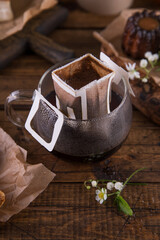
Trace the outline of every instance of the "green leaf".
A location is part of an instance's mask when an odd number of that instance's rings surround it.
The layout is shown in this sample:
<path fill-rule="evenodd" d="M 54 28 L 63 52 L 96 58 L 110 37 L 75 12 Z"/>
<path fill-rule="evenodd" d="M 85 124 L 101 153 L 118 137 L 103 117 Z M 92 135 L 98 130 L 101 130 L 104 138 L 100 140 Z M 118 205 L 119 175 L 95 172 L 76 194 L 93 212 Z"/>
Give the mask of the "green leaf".
<path fill-rule="evenodd" d="M 128 204 L 121 195 L 118 195 L 115 199 L 116 205 L 117 203 L 118 210 L 119 210 L 126 214 L 127 215 L 132 216 L 133 215 L 133 211 L 132 210 Z"/>

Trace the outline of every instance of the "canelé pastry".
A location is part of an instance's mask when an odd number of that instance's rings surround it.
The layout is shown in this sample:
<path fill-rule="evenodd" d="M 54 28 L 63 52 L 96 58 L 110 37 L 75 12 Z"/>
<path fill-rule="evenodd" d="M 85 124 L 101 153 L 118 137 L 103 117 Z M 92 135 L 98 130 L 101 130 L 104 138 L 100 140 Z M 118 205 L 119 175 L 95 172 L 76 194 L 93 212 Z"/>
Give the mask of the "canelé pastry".
<path fill-rule="evenodd" d="M 122 47 L 125 53 L 136 59 L 145 57 L 144 56 L 145 52 L 150 51 L 153 53 L 157 53 L 160 48 L 160 15 L 155 15 L 157 14 L 153 11 L 149 11 L 145 10 L 141 12 L 137 12 L 130 17 L 129 17 L 125 27 L 124 32 L 122 38 Z"/>

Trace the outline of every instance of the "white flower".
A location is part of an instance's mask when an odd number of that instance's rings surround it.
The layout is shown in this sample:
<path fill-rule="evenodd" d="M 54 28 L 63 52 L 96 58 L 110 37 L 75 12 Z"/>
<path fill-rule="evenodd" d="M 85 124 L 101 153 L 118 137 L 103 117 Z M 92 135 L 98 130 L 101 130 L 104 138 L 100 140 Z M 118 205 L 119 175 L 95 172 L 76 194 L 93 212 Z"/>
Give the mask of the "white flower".
<path fill-rule="evenodd" d="M 155 60 L 154 55 L 150 55 L 148 58 L 149 63 L 150 62 L 153 62 Z"/>
<path fill-rule="evenodd" d="M 137 63 L 130 64 L 132 63 L 128 63 L 128 66 L 126 63 L 126 68 L 128 72 L 129 76 L 129 77 L 132 81 L 134 78 L 140 78 L 140 73 L 139 72 L 135 70 L 136 64 Z"/>
<path fill-rule="evenodd" d="M 128 66 L 126 63 L 126 67 L 127 71 L 130 71 L 128 72 L 133 71 L 134 71 L 136 66 L 136 63 L 130 64 L 132 63 L 128 63 Z"/>
<path fill-rule="evenodd" d="M 111 191 L 114 187 L 114 183 L 112 182 L 108 182 L 107 185 L 107 189 Z"/>
<path fill-rule="evenodd" d="M 97 187 L 97 181 L 93 180 L 91 183 L 92 187 Z"/>
<path fill-rule="evenodd" d="M 95 198 L 101 205 L 107 198 L 107 189 L 103 188 L 99 190 L 96 190 L 96 198 Z"/>
<path fill-rule="evenodd" d="M 153 54 L 154 61 L 157 61 L 159 59 L 159 55 L 157 54 Z"/>
<path fill-rule="evenodd" d="M 143 78 L 142 81 L 143 83 L 147 83 L 148 81 L 148 79 L 147 78 Z"/>
<path fill-rule="evenodd" d="M 115 189 L 121 191 L 123 188 L 123 183 L 121 182 L 116 182 L 115 185 Z"/>
<path fill-rule="evenodd" d="M 158 60 L 159 59 L 159 55 L 157 53 L 153 54 L 151 52 L 147 52 L 146 51 L 145 56 L 148 60 L 149 62 L 153 62 Z"/>
<path fill-rule="evenodd" d="M 148 59 L 151 55 L 152 57 L 152 52 L 148 51 L 149 52 L 146 52 L 144 56 L 146 56 L 144 57 Z"/>
<path fill-rule="evenodd" d="M 138 79 L 140 78 L 140 73 L 137 71 L 134 72 L 134 77 Z"/>
<path fill-rule="evenodd" d="M 149 62 L 145 59 L 141 59 L 140 64 L 141 69 L 142 68 L 146 68 L 146 67 L 148 63 Z"/>

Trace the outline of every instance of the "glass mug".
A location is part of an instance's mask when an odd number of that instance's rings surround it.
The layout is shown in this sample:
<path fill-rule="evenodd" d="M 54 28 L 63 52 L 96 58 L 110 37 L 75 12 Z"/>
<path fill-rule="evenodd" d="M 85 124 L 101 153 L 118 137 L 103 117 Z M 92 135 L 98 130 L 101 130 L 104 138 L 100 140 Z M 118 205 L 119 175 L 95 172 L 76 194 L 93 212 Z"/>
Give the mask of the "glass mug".
<path fill-rule="evenodd" d="M 103 159 L 109 156 L 119 149 L 119 148 L 126 138 L 130 129 L 132 121 L 132 105 L 129 92 L 125 80 L 121 79 L 118 85 L 112 83 L 112 97 L 113 99 L 110 113 L 98 118 L 94 118 L 89 120 L 79 120 L 71 119 L 65 116 L 61 130 L 52 152 L 66 158 L 76 160 L 98 160 Z M 56 113 L 45 102 L 41 101 L 37 111 L 33 118 L 31 125 L 34 130 L 44 141 L 48 143 L 51 141 L 54 127 L 58 117 Z M 18 90 L 11 93 L 6 99 L 5 110 L 8 117 L 12 123 L 19 127 L 24 127 L 24 121 L 22 118 L 13 108 L 14 103 L 18 101 L 23 102 L 34 100 L 34 95 L 32 90 Z M 38 85 L 37 91 L 49 101 L 52 105 L 56 106 L 54 87 L 51 72 L 57 68 L 69 62 L 69 61 L 62 62 L 64 63 L 54 65 L 45 72 L 41 78 Z"/>

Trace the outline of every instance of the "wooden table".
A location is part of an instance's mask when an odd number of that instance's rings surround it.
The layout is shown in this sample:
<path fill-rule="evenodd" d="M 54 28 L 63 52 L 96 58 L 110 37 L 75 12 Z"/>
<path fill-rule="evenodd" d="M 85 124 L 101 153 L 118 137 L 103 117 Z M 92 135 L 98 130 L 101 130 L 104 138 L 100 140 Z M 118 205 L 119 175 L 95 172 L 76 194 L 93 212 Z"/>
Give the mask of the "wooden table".
<path fill-rule="evenodd" d="M 93 163 L 72 162 L 63 160 L 50 154 L 25 131 L 17 127 L 10 123 L 4 113 L 4 106 L 5 98 L 13 91 L 17 89 L 35 89 L 41 76 L 52 64 L 31 52 L 28 52 L 13 61 L 10 65 L 0 72 L 1 95 L 0 96 L 0 126 L 15 140 L 17 144 L 24 148 L 28 151 L 28 162 L 32 164 L 41 163 L 57 174 L 54 181 L 50 183 L 46 190 L 37 197 L 28 207 L 5 223 L 0 223 L 0 239 L 9 240 L 33 240 L 31 239 L 46 240 L 52 239 L 59 240 L 100 240 L 104 239 L 125 240 L 156 240 L 160 239 L 160 136 L 160 127 L 145 118 L 138 110 L 133 109 L 133 121 L 129 136 L 119 151 L 104 161 Z M 77 57 L 89 52 L 99 58 L 100 44 L 93 38 L 92 34 L 93 30 L 100 31 L 109 23 L 113 20 L 115 16 L 98 16 L 84 11 L 78 6 L 74 0 L 63 0 L 59 2 L 70 10 L 68 20 L 51 35 L 54 40 L 67 47 L 74 49 Z M 106 205 L 99 205 L 95 200 L 95 195 L 94 190 L 88 191 L 84 188 L 83 183 L 87 178 L 103 178 L 110 179 L 114 174 L 114 178 L 122 181 L 126 178 L 135 170 L 142 167 L 146 167 L 146 169 L 135 176 L 132 181 L 135 182 L 146 182 L 147 186 L 129 186 L 124 190 L 123 195 L 134 210 L 134 217 L 127 217 L 122 214 L 118 213 L 111 200 L 108 200 Z M 135 0 L 132 7 L 144 7 L 158 9 L 159 4 L 150 0 Z"/>

